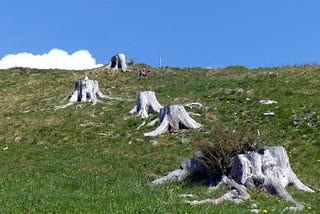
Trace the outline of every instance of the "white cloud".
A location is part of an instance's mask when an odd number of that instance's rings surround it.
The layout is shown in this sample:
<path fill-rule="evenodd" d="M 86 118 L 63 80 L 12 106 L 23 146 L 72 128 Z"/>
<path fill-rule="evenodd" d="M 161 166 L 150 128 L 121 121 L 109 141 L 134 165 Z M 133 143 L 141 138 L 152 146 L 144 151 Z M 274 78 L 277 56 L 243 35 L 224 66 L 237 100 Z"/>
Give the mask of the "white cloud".
<path fill-rule="evenodd" d="M 34 55 L 30 53 L 26 53 L 10 54 L 3 57 L 0 61 L 0 69 L 6 69 L 16 67 L 23 67 L 43 69 L 57 69 L 76 70 L 80 70 L 89 69 L 97 67 L 102 66 L 102 64 L 96 64 L 96 61 L 87 50 L 81 50 L 77 51 L 70 55 L 66 51 L 59 49 L 53 49 L 48 52 L 42 55 Z"/>

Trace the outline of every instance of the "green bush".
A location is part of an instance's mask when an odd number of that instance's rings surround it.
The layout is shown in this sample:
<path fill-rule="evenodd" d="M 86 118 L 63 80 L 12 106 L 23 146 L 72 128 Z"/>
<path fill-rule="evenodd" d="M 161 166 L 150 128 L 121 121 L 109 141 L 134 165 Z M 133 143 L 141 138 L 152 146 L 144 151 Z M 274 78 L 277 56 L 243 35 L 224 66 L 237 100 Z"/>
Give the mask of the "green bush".
<path fill-rule="evenodd" d="M 210 140 L 199 141 L 195 143 L 198 148 L 204 152 L 205 157 L 200 159 L 202 163 L 216 174 L 220 176 L 228 174 L 230 169 L 233 157 L 238 154 L 256 150 L 263 145 L 261 138 L 258 136 L 257 131 L 247 126 L 241 129 L 237 129 L 232 125 L 228 128 L 226 128 L 221 125 L 218 125 L 213 128 L 215 134 L 213 136 Z"/>

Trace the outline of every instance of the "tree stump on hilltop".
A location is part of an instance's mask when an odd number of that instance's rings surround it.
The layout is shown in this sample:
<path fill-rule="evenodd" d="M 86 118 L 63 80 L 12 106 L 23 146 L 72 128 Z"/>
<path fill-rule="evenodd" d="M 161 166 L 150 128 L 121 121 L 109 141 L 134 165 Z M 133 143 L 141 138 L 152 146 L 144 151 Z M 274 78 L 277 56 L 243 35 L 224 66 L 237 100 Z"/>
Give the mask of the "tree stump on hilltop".
<path fill-rule="evenodd" d="M 179 129 L 197 129 L 201 127 L 202 125 L 198 123 L 190 117 L 183 106 L 179 105 L 170 105 L 160 109 L 160 112 L 158 118 L 152 121 L 147 125 L 151 126 L 154 125 L 157 121 L 161 122 L 160 126 L 155 130 L 151 132 L 145 133 L 144 136 L 155 136 L 159 135 L 168 131 L 172 133 L 178 132 Z"/>
<path fill-rule="evenodd" d="M 125 54 L 121 53 L 116 55 L 115 55 L 111 57 L 111 59 L 109 63 L 107 63 L 106 68 L 114 70 L 121 70 L 125 72 L 127 71 L 128 67 L 129 66 L 133 65 L 133 60 L 129 60 L 127 61 L 125 57 Z"/>
<path fill-rule="evenodd" d="M 97 96 L 101 98 L 116 99 L 105 95 L 101 92 L 99 88 L 98 81 L 88 79 L 86 76 L 85 80 L 80 80 L 76 81 L 75 86 L 75 88 L 72 94 L 69 99 L 69 101 L 67 104 L 55 107 L 55 110 L 68 107 L 69 106 L 77 102 L 92 102 L 94 106 L 97 102 L 100 102 L 97 97 Z"/>
<path fill-rule="evenodd" d="M 163 107 L 158 101 L 155 95 L 155 92 L 151 91 L 144 91 L 140 92 L 137 98 L 135 107 L 130 111 L 131 114 L 136 113 L 143 119 L 144 119 L 148 118 L 149 114 L 159 113 L 161 108 Z"/>

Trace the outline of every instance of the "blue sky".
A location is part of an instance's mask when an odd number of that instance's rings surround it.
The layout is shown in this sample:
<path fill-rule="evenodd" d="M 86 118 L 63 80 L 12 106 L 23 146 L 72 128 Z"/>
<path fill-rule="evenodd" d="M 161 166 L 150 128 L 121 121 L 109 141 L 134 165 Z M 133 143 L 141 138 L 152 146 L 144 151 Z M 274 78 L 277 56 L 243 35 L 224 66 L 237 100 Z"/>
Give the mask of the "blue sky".
<path fill-rule="evenodd" d="M 1 28 L 0 39 L 0 59 L 9 54 L 16 54 L 24 52 L 35 54 L 44 54 L 55 48 L 64 50 L 70 54 L 80 50 L 88 50 L 97 63 L 105 64 L 115 53 L 125 53 L 128 58 L 133 58 L 138 63 L 145 63 L 155 67 L 159 66 L 159 58 L 162 58 L 163 65 L 173 67 L 223 67 L 231 65 L 243 65 L 251 68 L 320 63 L 320 0 L 270 0 L 266 1 L 248 0 L 203 0 L 195 1 L 163 0 L 159 1 L 145 0 L 79 0 L 75 1 L 65 0 L 44 1 L 40 0 L 6 0 L 1 3 L 0 24 Z"/>

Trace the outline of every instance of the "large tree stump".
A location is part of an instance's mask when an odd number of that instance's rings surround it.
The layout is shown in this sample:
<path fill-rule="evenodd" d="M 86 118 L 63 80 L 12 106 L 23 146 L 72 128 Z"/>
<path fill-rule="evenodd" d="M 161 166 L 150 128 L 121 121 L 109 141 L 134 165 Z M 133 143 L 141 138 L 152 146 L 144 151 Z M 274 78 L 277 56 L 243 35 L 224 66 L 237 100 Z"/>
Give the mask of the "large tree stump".
<path fill-rule="evenodd" d="M 231 176 L 237 183 L 242 184 L 249 188 L 253 188 L 261 184 L 269 193 L 276 195 L 285 200 L 298 204 L 292 197 L 284 188 L 288 185 L 292 185 L 297 188 L 304 191 L 311 192 L 315 192 L 300 181 L 292 170 L 289 163 L 289 159 L 286 151 L 284 147 L 280 146 L 275 147 L 270 147 L 266 149 L 262 149 L 255 152 L 251 152 L 244 154 L 240 154 L 235 157 L 232 163 L 230 174 Z"/>
<path fill-rule="evenodd" d="M 149 125 L 154 125 L 157 121 L 161 122 L 160 126 L 155 130 L 144 134 L 146 136 L 155 136 L 159 135 L 168 131 L 171 133 L 178 132 L 179 129 L 184 129 L 182 128 L 191 129 L 197 129 L 201 127 L 202 125 L 198 123 L 190 117 L 183 106 L 179 105 L 170 105 L 160 109 L 160 112 L 158 118 L 148 124 Z"/>
<path fill-rule="evenodd" d="M 264 187 L 267 192 L 278 196 L 284 200 L 294 203 L 297 206 L 284 209 L 287 210 L 296 211 L 304 209 L 303 205 L 298 203 L 284 188 L 288 185 L 292 185 L 301 190 L 308 192 L 314 192 L 313 190 L 302 183 L 297 177 L 290 167 L 289 160 L 285 148 L 281 146 L 276 146 L 258 150 L 255 152 L 249 152 L 245 154 L 239 154 L 234 157 L 228 176 L 224 175 L 220 178 L 221 181 L 217 187 L 222 183 L 226 185 L 230 188 L 230 191 L 217 199 L 209 199 L 197 201 L 189 201 L 190 204 L 196 205 L 206 203 L 212 203 L 217 204 L 225 200 L 229 200 L 238 203 L 251 197 L 247 192 L 247 188 L 252 189 L 259 186 Z M 206 171 L 201 163 L 192 161 L 202 159 L 204 154 L 198 151 L 193 158 L 187 159 L 181 163 L 181 168 L 167 174 L 167 175 L 152 182 L 152 184 L 156 185 L 174 181 L 182 181 L 189 176 L 194 176 L 206 172 L 212 175 L 210 171 Z M 212 179 L 208 175 L 209 183 Z M 210 189 L 217 189 L 214 187 Z"/>
<path fill-rule="evenodd" d="M 101 101 L 98 100 L 97 96 L 101 98 L 116 99 L 108 96 L 102 93 L 99 88 L 98 81 L 94 80 L 90 80 L 87 76 L 84 80 L 80 80 L 76 81 L 74 90 L 71 96 L 70 95 L 69 101 L 67 104 L 58 106 L 55 107 L 56 111 L 58 109 L 65 108 L 77 102 L 91 102 L 94 104 Z"/>
<path fill-rule="evenodd" d="M 159 113 L 161 108 L 163 107 L 158 101 L 155 95 L 155 92 L 151 91 L 144 91 L 140 92 L 137 98 L 135 107 L 130 111 L 131 114 L 136 113 L 143 119 L 144 119 L 148 118 L 149 114 Z"/>

